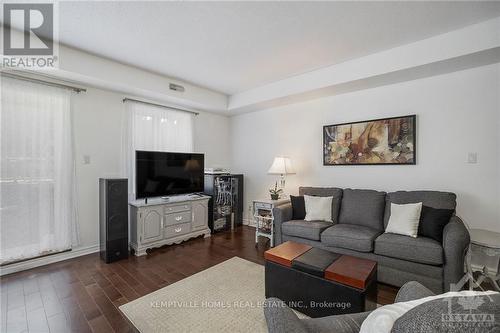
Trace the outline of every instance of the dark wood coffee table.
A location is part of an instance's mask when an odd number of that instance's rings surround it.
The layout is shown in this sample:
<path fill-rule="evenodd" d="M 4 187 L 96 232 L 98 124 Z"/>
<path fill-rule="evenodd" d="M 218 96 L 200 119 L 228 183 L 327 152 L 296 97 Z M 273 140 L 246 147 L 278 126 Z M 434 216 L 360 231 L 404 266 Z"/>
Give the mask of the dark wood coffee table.
<path fill-rule="evenodd" d="M 265 268 L 266 297 L 276 297 L 287 303 L 291 307 L 311 317 L 320 317 L 337 314 L 361 312 L 376 308 L 376 281 L 377 263 L 374 261 L 341 254 L 333 254 L 325 250 L 316 249 L 309 245 L 288 241 L 265 252 L 264 256 L 266 261 Z"/>

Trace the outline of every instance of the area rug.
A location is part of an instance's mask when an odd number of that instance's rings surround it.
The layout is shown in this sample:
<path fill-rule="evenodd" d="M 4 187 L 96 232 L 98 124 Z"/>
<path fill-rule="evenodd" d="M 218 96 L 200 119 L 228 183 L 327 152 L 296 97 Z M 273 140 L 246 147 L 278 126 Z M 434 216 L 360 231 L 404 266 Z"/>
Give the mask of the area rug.
<path fill-rule="evenodd" d="M 236 257 L 226 261 L 121 306 L 120 309 L 140 333 L 159 332 L 267 332 L 262 305 L 265 299 L 264 284 L 264 266 Z"/>

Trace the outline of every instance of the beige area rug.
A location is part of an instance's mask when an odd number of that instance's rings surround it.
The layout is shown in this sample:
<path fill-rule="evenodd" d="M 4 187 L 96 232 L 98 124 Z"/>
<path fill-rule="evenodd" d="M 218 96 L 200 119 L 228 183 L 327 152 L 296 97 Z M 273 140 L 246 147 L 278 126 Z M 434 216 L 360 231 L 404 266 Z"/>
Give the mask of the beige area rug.
<path fill-rule="evenodd" d="M 264 267 L 238 257 L 234 257 L 217 265 L 121 306 L 120 309 L 140 333 L 162 332 L 267 332 L 267 328 L 262 305 L 265 299 L 264 282 Z"/>

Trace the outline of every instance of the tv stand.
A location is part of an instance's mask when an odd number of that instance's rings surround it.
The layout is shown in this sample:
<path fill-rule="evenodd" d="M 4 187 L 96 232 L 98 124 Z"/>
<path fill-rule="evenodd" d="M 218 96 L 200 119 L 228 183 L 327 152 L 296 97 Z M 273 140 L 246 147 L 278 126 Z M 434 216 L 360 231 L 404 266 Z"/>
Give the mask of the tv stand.
<path fill-rule="evenodd" d="M 146 205 L 145 200 L 137 200 L 129 203 L 130 211 L 131 248 L 134 249 L 136 256 L 146 255 L 149 250 L 155 248 L 165 245 L 178 244 L 186 240 L 203 235 L 205 237 L 210 237 L 210 230 L 208 226 L 208 206 L 209 196 L 204 196 L 181 195 L 168 197 L 168 201 L 162 198 L 149 198 Z"/>

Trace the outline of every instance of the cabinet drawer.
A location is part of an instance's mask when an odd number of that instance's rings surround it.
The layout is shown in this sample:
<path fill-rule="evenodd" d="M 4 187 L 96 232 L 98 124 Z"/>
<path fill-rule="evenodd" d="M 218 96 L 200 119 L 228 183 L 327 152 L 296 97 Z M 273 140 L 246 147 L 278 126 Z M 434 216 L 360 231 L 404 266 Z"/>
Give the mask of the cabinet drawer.
<path fill-rule="evenodd" d="M 164 228 L 164 238 L 170 238 L 185 234 L 191 232 L 191 224 L 189 223 L 183 223 L 179 224 L 168 226 Z"/>
<path fill-rule="evenodd" d="M 259 209 L 264 209 L 271 210 L 272 208 L 272 204 L 267 203 L 255 202 L 254 201 L 254 206 L 256 210 Z"/>
<path fill-rule="evenodd" d="M 190 204 L 180 204 L 182 205 L 177 205 L 167 206 L 163 209 L 165 209 L 165 214 L 167 214 L 181 212 L 190 210 L 191 208 Z"/>
<path fill-rule="evenodd" d="M 189 222 L 191 221 L 191 211 L 186 211 L 182 212 L 165 215 L 165 225 L 170 226 L 168 225 L 172 225 Z"/>

